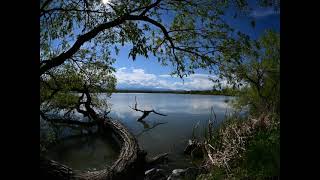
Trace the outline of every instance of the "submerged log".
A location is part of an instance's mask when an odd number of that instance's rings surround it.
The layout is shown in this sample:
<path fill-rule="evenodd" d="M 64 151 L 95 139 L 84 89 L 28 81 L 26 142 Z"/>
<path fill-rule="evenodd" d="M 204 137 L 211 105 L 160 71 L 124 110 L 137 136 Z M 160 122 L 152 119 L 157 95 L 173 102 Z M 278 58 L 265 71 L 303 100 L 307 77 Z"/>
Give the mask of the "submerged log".
<path fill-rule="evenodd" d="M 129 132 L 125 126 L 121 123 L 108 117 L 100 117 L 91 107 L 91 97 L 88 89 L 84 89 L 87 90 L 83 93 L 87 96 L 87 100 L 88 101 L 84 102 L 86 111 L 80 110 L 86 115 L 93 120 L 94 124 L 98 126 L 98 132 L 109 133 L 117 137 L 118 141 L 121 146 L 120 154 L 117 160 L 113 163 L 111 167 L 100 170 L 92 171 L 78 171 L 57 162 L 40 157 L 40 169 L 41 179 L 55 179 L 60 180 L 68 179 L 91 180 L 123 180 L 128 179 L 132 180 L 137 179 L 142 179 L 144 175 L 144 169 L 150 165 L 162 162 L 163 160 L 167 158 L 167 154 L 163 154 L 156 157 L 151 160 L 146 160 L 146 152 L 140 149 L 139 145 L 136 139 L 133 134 Z M 156 112 L 153 110 L 149 112 L 152 112 L 163 116 L 167 116 Z"/>
<path fill-rule="evenodd" d="M 143 113 L 141 117 L 136 120 L 142 122 L 143 122 L 143 118 L 144 120 L 150 113 L 154 113 L 159 115 L 162 116 L 168 116 L 165 114 L 163 114 L 155 111 L 154 109 L 150 110 L 144 110 L 138 109 L 137 104 L 136 95 L 135 97 L 135 103 L 134 107 L 129 106 L 130 108 L 136 111 L 141 112 Z"/>
<path fill-rule="evenodd" d="M 112 131 L 113 134 L 118 137 L 121 143 L 121 149 L 120 154 L 118 158 L 113 164 L 110 168 L 106 168 L 101 170 L 93 171 L 78 171 L 59 163 L 51 160 L 47 160 L 42 157 L 40 159 L 40 173 L 43 179 L 68 179 L 95 180 L 110 179 L 114 180 L 127 179 L 134 179 L 135 175 L 140 172 L 143 174 L 146 153 L 140 150 L 139 146 L 135 138 L 120 122 L 113 120 L 104 120 L 104 127 L 106 131 Z"/>

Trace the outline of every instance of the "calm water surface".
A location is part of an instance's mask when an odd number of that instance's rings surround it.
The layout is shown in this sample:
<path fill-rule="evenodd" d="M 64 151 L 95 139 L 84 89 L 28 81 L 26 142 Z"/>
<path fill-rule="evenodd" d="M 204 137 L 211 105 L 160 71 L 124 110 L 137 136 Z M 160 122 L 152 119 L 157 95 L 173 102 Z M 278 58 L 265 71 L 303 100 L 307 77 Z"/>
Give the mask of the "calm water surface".
<path fill-rule="evenodd" d="M 213 107 L 217 117 L 218 122 L 223 121 L 226 111 L 230 112 L 232 110 L 226 102 L 233 97 L 222 96 L 206 95 L 169 94 L 133 93 L 115 93 L 108 99 L 112 106 L 112 110 L 110 116 L 121 121 L 136 137 L 141 147 L 148 152 L 149 157 L 162 153 L 169 152 L 171 161 L 169 164 L 170 169 L 189 167 L 191 162 L 182 154 L 188 140 L 192 137 L 192 129 L 198 123 L 196 135 L 200 136 L 202 134 L 201 130 L 207 125 L 211 107 Z M 119 149 L 103 137 L 93 137 L 77 138 L 66 140 L 50 150 L 49 156 L 54 159 L 76 169 L 102 168 L 106 165 L 110 165 L 117 157 Z M 160 116 L 152 113 L 144 119 L 143 123 L 135 121 L 143 114 L 130 109 L 129 105 L 134 106 L 136 96 L 139 109 L 149 110 L 153 109 L 160 113 L 166 114 L 168 116 Z M 100 98 L 107 98 L 104 94 L 100 94 Z"/>

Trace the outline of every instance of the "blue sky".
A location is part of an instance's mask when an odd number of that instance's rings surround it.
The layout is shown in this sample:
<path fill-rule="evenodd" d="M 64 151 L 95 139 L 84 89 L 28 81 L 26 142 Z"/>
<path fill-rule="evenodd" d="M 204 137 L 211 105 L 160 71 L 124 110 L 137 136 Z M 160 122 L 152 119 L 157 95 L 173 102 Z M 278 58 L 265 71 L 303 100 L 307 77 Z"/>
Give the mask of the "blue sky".
<path fill-rule="evenodd" d="M 207 77 L 214 77 L 205 70 L 196 70 L 194 74 L 183 79 L 183 80 L 177 77 L 172 77 L 168 75 L 175 69 L 171 65 L 163 66 L 158 62 L 157 58 L 150 54 L 148 59 L 142 56 L 137 56 L 135 61 L 128 57 L 130 49 L 129 45 L 119 47 L 120 51 L 117 56 L 113 50 L 111 50 L 111 54 L 117 61 L 112 65 L 116 68 L 117 86 L 118 89 L 160 89 L 183 90 L 205 90 L 212 89 L 214 84 Z M 275 12 L 272 8 L 262 8 L 255 5 L 251 5 L 253 9 L 250 14 L 244 15 L 238 15 L 237 18 L 233 18 L 235 12 L 232 8 L 227 11 L 225 17 L 226 22 L 236 30 L 247 34 L 256 40 L 266 29 L 272 29 L 280 31 L 280 14 Z M 174 17 L 169 14 L 165 14 L 161 17 L 165 20 L 164 24 L 168 24 Z M 254 28 L 251 26 L 251 22 L 254 18 L 256 24 Z M 53 45 L 58 44 L 57 42 L 53 42 Z M 251 4 L 257 1 L 250 1 Z"/>
<path fill-rule="evenodd" d="M 204 70 L 196 70 L 195 74 L 183 79 L 183 80 L 177 77 L 172 77 L 168 75 L 173 71 L 173 66 L 161 66 L 153 55 L 148 58 L 141 56 L 137 56 L 135 62 L 128 58 L 129 50 L 128 46 L 120 47 L 120 52 L 118 56 L 115 56 L 117 60 L 114 65 L 117 71 L 115 74 L 118 81 L 117 88 L 124 89 L 138 89 L 142 88 L 147 89 L 160 89 L 183 90 L 203 90 L 212 89 L 213 83 L 207 78 L 210 76 L 208 72 Z M 259 8 L 255 7 L 249 15 L 245 16 L 239 16 L 234 19 L 233 17 L 234 13 L 231 9 L 226 15 L 226 21 L 233 27 L 238 30 L 247 34 L 254 39 L 258 38 L 266 29 L 272 29 L 280 31 L 280 17 L 279 13 L 274 12 L 272 8 Z M 250 23 L 254 18 L 256 23 L 255 29 L 252 27 Z"/>

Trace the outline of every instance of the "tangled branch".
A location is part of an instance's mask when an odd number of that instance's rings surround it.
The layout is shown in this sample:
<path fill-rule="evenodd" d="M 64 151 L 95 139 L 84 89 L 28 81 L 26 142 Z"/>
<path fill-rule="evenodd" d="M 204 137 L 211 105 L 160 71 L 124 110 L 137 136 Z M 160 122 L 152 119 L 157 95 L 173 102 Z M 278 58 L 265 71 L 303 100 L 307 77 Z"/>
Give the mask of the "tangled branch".
<path fill-rule="evenodd" d="M 141 121 L 147 117 L 150 113 L 154 113 L 159 115 L 162 116 L 167 116 L 167 115 L 157 112 L 153 109 L 151 110 L 144 110 L 138 109 L 137 104 L 136 95 L 135 98 L 135 103 L 134 108 L 130 106 L 129 107 L 134 110 L 137 111 L 141 112 L 144 114 L 136 121 Z"/>

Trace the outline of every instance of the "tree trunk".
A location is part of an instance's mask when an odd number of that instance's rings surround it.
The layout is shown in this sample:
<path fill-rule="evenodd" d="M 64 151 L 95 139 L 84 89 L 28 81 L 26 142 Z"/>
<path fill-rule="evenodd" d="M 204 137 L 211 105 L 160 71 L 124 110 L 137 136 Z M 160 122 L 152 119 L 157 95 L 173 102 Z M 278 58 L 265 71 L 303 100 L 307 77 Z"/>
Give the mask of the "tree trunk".
<path fill-rule="evenodd" d="M 139 146 L 135 138 L 120 122 L 112 120 L 104 120 L 104 130 L 112 132 L 120 141 L 122 146 L 119 157 L 113 164 L 110 169 L 105 169 L 94 171 L 80 171 L 74 170 L 68 167 L 57 162 L 40 157 L 40 173 L 43 179 L 68 179 L 95 180 L 110 179 L 114 180 L 127 179 L 135 179 L 139 173 L 143 173 L 145 163 L 145 159 L 146 153 L 140 150 Z"/>

